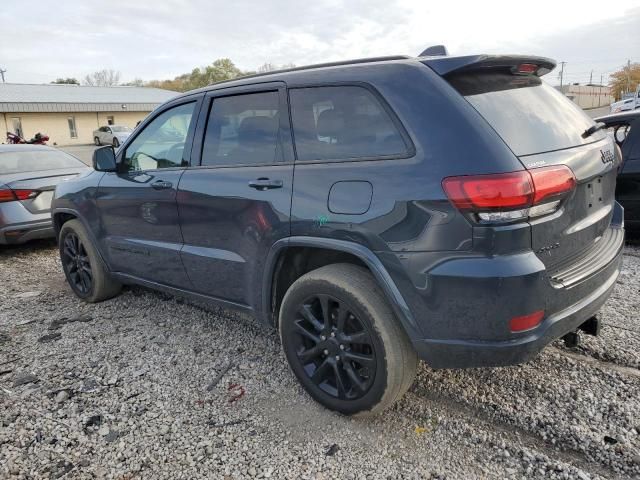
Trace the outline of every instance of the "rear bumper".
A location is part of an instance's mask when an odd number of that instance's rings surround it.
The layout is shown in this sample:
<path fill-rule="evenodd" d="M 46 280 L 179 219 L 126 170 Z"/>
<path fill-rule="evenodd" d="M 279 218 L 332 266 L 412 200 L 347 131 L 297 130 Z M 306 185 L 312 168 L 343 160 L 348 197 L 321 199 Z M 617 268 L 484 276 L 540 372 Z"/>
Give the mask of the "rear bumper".
<path fill-rule="evenodd" d="M 54 237 L 55 234 L 51 218 L 43 221 L 26 222 L 8 225 L 0 228 L 0 245 L 4 245 L 21 244 L 31 240 Z"/>
<path fill-rule="evenodd" d="M 608 276 L 603 284 L 589 295 L 571 306 L 549 316 L 533 331 L 523 336 L 509 340 L 497 341 L 453 340 L 439 340 L 425 339 L 414 342 L 418 355 L 433 368 L 456 368 L 489 367 L 513 365 L 529 361 L 551 342 L 576 329 L 589 318 L 595 315 L 609 297 L 618 277 L 622 251 L 620 251 L 615 260 L 607 269 Z"/>
<path fill-rule="evenodd" d="M 464 368 L 515 365 L 530 360 L 552 341 L 576 329 L 589 318 L 595 315 L 611 294 L 620 270 L 624 240 L 621 217 L 622 208 L 615 206 L 620 218 L 601 239 L 607 250 L 594 250 L 594 256 L 605 260 L 600 262 L 583 260 L 575 265 L 585 273 L 581 278 L 574 277 L 571 283 L 559 284 L 532 251 L 491 257 L 473 257 L 451 258 L 423 271 L 420 267 L 421 257 L 417 255 L 406 255 L 405 266 L 411 272 L 412 292 L 403 289 L 420 334 L 410 335 L 417 354 L 433 368 Z M 546 313 L 542 321 L 536 328 L 525 332 L 511 333 L 508 322 L 515 317 L 531 314 L 541 310 Z"/>

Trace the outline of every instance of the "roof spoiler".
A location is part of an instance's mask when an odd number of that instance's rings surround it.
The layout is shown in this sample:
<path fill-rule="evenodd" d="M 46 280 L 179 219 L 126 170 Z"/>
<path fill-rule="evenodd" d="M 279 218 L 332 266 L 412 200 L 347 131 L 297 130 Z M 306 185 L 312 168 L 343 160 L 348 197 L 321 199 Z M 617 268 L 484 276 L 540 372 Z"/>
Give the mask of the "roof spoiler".
<path fill-rule="evenodd" d="M 421 58 L 421 62 L 431 68 L 440 75 L 444 76 L 455 73 L 474 71 L 485 71 L 491 69 L 498 69 L 507 70 L 514 74 L 534 74 L 538 76 L 544 75 L 554 69 L 556 65 L 555 61 L 545 57 L 517 55 L 483 55 L 477 55 L 450 57 L 443 57 Z"/>

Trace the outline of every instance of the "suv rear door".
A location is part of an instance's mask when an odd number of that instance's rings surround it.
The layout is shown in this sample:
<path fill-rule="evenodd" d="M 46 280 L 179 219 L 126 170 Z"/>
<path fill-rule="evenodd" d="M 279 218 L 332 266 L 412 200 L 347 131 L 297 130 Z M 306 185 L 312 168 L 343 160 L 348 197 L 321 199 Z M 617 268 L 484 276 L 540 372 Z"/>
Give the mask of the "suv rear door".
<path fill-rule="evenodd" d="M 517 75 L 518 64 L 508 68 L 471 69 L 444 77 L 456 88 L 496 131 L 528 170 L 550 165 L 566 165 L 571 169 L 577 180 L 576 191 L 563 201 L 554 213 L 530 219 L 532 248 L 551 274 L 552 281 L 559 286 L 567 286 L 578 281 L 590 272 L 582 260 L 589 259 L 593 267 L 598 248 L 604 250 L 597 255 L 616 254 L 605 247 L 620 243 L 623 231 L 608 231 L 614 211 L 616 173 L 619 162 L 612 140 L 602 131 L 586 135 L 585 131 L 594 125 L 593 121 L 579 108 L 554 88 L 548 85 L 535 75 Z"/>
<path fill-rule="evenodd" d="M 212 297 L 246 307 L 257 307 L 261 297 L 262 272 L 268 251 L 274 242 L 290 235 L 290 217 L 293 174 L 293 154 L 285 85 L 279 82 L 216 90 L 207 94 L 200 116 L 193 151 L 193 164 L 198 166 L 187 170 L 180 180 L 178 191 L 178 206 L 184 240 L 181 257 L 195 290 Z"/>

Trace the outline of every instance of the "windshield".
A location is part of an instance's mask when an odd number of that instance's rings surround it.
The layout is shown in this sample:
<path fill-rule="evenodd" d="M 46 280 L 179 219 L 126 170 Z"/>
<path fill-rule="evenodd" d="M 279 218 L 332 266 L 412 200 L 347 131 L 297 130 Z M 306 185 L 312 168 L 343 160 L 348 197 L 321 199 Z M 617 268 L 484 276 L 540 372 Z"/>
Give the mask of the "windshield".
<path fill-rule="evenodd" d="M 598 132 L 586 138 L 582 138 L 582 133 L 595 123 L 581 109 L 556 89 L 534 76 L 518 76 L 509 74 L 483 73 L 454 75 L 449 81 L 484 118 L 496 131 L 517 156 L 521 156 L 563 149 L 594 142 L 604 137 L 605 132 Z"/>
<path fill-rule="evenodd" d="M 110 126 L 111 130 L 118 133 L 123 132 L 129 133 L 133 130 L 131 128 L 124 126 Z"/>
<path fill-rule="evenodd" d="M 40 151 L 30 150 L 24 151 L 0 152 L 0 175 L 48 170 L 71 168 L 78 168 L 85 165 L 75 158 L 63 152 L 52 150 Z"/>

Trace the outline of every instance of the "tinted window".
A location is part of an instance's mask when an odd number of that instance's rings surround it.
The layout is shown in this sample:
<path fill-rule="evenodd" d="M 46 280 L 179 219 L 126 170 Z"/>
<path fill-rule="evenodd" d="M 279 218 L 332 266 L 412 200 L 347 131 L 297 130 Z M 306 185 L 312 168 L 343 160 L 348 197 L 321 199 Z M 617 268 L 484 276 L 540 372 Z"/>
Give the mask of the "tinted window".
<path fill-rule="evenodd" d="M 152 120 L 127 148 L 125 154 L 124 163 L 130 171 L 145 170 L 186 166 L 188 162 L 188 152 L 184 152 L 185 144 L 192 119 L 195 102 L 174 107 L 164 112 Z"/>
<path fill-rule="evenodd" d="M 393 121 L 372 93 L 365 88 L 354 86 L 328 87 L 290 89 L 290 97 L 297 156 L 299 160 L 318 160 L 358 158 L 403 155 L 407 153 L 407 147 Z"/>
<path fill-rule="evenodd" d="M 77 168 L 84 165 L 74 157 L 59 151 L 22 151 L 18 152 L 8 152 L 0 153 L 0 174 L 8 174 L 69 168 Z"/>
<path fill-rule="evenodd" d="M 213 101 L 208 119 L 203 148 L 202 165 L 218 165 L 267 164 L 272 163 L 279 158 L 279 92 L 267 92 L 218 98 Z"/>
<path fill-rule="evenodd" d="M 598 132 L 585 139 L 580 135 L 595 123 L 576 105 L 554 88 L 543 82 L 540 78 L 532 76 L 516 76 L 509 74 L 466 74 L 449 79 L 452 85 L 465 97 L 499 134 L 516 155 L 525 155 L 567 148 L 593 142 L 603 137 L 604 132 Z"/>

